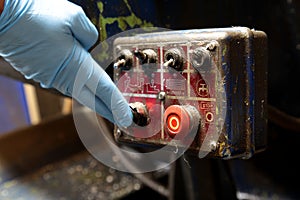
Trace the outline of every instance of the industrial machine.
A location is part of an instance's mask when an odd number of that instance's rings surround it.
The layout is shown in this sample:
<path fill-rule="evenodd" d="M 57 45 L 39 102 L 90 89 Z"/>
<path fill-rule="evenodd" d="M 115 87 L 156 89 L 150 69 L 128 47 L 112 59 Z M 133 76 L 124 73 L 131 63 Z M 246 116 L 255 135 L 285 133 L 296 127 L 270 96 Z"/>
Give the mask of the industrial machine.
<path fill-rule="evenodd" d="M 294 160 L 298 158 L 299 124 L 300 109 L 299 102 L 299 28 L 299 1 L 286 0 L 270 1 L 239 1 L 235 0 L 187 1 L 84 0 L 71 0 L 80 5 L 99 30 L 99 43 L 107 40 L 118 33 L 138 28 L 155 27 L 164 27 L 174 30 L 154 30 L 150 33 L 128 35 L 122 34 L 111 43 L 103 43 L 101 54 L 102 58 L 108 58 L 108 54 L 114 52 L 113 63 L 107 70 L 136 113 L 135 126 L 125 128 L 111 125 L 113 138 L 124 150 L 134 149 L 144 152 L 154 152 L 163 149 L 176 153 L 185 152 L 180 158 L 167 167 L 168 177 L 158 178 L 161 170 L 149 175 L 133 174 L 136 179 L 127 178 L 128 173 L 118 173 L 110 168 L 106 168 L 85 154 L 76 161 L 70 160 L 67 166 L 65 160 L 53 170 L 48 167 L 38 175 L 25 178 L 20 181 L 20 177 L 46 164 L 70 154 L 85 149 L 73 123 L 73 117 L 69 115 L 31 128 L 1 139 L 0 197 L 15 199 L 20 197 L 33 196 L 40 192 L 49 191 L 49 199 L 69 198 L 82 199 L 110 199 L 106 196 L 118 193 L 120 198 L 129 199 L 287 199 L 299 199 L 300 195 L 297 183 L 299 164 Z M 12 70 L 7 64 L 1 60 L 0 74 L 25 82 L 30 82 Z M 106 142 L 91 137 L 91 143 L 101 141 L 101 153 L 107 159 L 118 160 L 103 150 Z M 45 107 L 53 108 L 54 104 L 51 100 Z M 61 178 L 66 187 L 56 184 Z M 130 187 L 136 191 L 129 196 Z M 26 190 L 25 186 L 36 186 Z M 85 130 L 91 130 L 89 124 Z M 131 159 L 125 158 L 132 165 Z"/>
<path fill-rule="evenodd" d="M 141 109 L 136 103 L 144 104 L 144 112 L 148 117 L 127 130 L 115 126 L 115 139 L 119 142 L 157 149 L 166 146 L 186 149 L 189 152 L 201 158 L 206 156 L 227 159 L 239 157 L 244 158 L 249 158 L 255 153 L 265 149 L 267 140 L 266 134 L 267 118 L 266 120 L 267 85 L 267 35 L 261 31 L 251 30 L 245 27 L 229 27 L 231 28 L 204 29 L 177 31 L 158 31 L 126 37 L 120 37 L 114 40 L 114 55 L 116 59 L 114 66 L 114 79 L 118 87 L 128 101 L 132 105 L 132 109 Z"/>

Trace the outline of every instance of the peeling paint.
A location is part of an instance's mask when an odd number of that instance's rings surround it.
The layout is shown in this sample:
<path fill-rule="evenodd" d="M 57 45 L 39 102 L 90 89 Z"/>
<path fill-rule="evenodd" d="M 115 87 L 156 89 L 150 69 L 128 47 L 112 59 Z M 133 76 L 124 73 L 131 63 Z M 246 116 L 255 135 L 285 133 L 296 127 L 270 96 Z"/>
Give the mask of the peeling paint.
<path fill-rule="evenodd" d="M 125 3 L 127 8 L 130 12 L 131 13 L 129 16 L 109 17 L 104 17 L 103 13 L 104 11 L 104 5 L 102 2 L 98 2 L 97 5 L 99 9 L 100 12 L 99 17 L 100 37 L 101 41 L 107 39 L 107 26 L 116 22 L 121 31 L 124 31 L 129 28 L 140 27 L 153 27 L 153 24 L 136 16 L 136 15 L 132 10 L 127 0 L 124 0 L 124 4 Z"/>
<path fill-rule="evenodd" d="M 109 17 L 105 17 L 103 14 L 105 7 L 103 3 L 101 1 L 97 3 L 97 6 L 99 10 L 99 25 L 98 23 L 100 36 L 100 41 L 103 42 L 103 51 L 99 52 L 100 53 L 96 56 L 101 60 L 110 58 L 106 51 L 109 49 L 109 45 L 105 42 L 102 41 L 105 41 L 108 37 L 108 32 L 107 34 L 108 25 L 113 25 L 111 24 L 117 23 L 118 28 L 122 31 L 125 31 L 129 29 L 141 27 L 153 27 L 154 25 L 150 22 L 143 20 L 137 16 L 136 16 L 127 0 L 123 0 L 126 6 L 130 13 L 131 14 L 127 16 Z"/>

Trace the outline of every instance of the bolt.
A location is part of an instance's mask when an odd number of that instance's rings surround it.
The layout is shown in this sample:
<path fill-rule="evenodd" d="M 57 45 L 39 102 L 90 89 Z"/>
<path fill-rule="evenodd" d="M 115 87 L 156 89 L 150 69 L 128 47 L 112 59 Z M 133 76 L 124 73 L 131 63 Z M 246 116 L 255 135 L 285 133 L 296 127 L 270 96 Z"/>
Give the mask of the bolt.
<path fill-rule="evenodd" d="M 158 95 L 158 99 L 162 101 L 165 99 L 166 95 L 166 93 L 164 92 L 159 92 Z"/>
<path fill-rule="evenodd" d="M 212 41 L 214 42 L 209 42 L 211 43 L 207 44 L 206 48 L 211 51 L 214 51 L 215 50 L 217 46 L 217 42 L 216 41 Z"/>
<path fill-rule="evenodd" d="M 211 151 L 215 151 L 217 148 L 217 143 L 214 141 L 213 140 L 210 144 Z"/>
<path fill-rule="evenodd" d="M 117 127 L 116 136 L 119 137 L 123 134 L 122 133 L 121 130 L 118 128 Z"/>

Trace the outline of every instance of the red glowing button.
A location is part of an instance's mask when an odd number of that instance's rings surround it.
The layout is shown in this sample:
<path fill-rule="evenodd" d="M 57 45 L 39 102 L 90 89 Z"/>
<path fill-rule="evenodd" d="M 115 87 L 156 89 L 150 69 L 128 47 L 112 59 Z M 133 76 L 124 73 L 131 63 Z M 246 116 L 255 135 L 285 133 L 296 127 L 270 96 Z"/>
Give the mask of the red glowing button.
<path fill-rule="evenodd" d="M 172 137 L 178 136 L 179 137 L 185 136 L 190 130 L 190 117 L 188 113 L 184 107 L 182 106 L 176 105 L 172 105 L 166 109 L 164 116 L 165 120 L 165 129 L 168 134 Z"/>
<path fill-rule="evenodd" d="M 178 130 L 180 126 L 180 121 L 181 121 L 179 116 L 175 114 L 170 114 L 167 119 L 167 125 L 170 130 L 174 131 L 178 131 Z"/>

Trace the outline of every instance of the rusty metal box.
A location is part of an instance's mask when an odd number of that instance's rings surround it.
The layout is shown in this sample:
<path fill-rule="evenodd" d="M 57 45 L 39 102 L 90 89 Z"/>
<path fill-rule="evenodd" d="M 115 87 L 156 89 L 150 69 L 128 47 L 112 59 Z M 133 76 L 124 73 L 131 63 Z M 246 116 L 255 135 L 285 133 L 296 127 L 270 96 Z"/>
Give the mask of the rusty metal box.
<path fill-rule="evenodd" d="M 161 31 L 117 38 L 114 42 L 114 56 L 119 59 L 124 58 L 124 52 L 132 53 L 130 62 L 124 62 L 122 67 L 117 67 L 114 71 L 114 81 L 129 103 L 142 102 L 147 106 L 151 122 L 146 126 L 140 129 L 138 127 L 131 129 L 129 135 L 116 125 L 114 135 L 118 142 L 146 147 L 157 148 L 165 146 L 176 146 L 176 148 L 187 148 L 185 150 L 202 158 L 206 156 L 225 159 L 238 158 L 249 158 L 255 153 L 265 149 L 267 142 L 267 120 L 266 116 L 267 94 L 267 35 L 262 31 L 253 30 L 246 27 L 230 27 L 226 28 L 200 29 L 176 31 Z"/>

